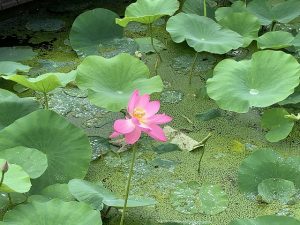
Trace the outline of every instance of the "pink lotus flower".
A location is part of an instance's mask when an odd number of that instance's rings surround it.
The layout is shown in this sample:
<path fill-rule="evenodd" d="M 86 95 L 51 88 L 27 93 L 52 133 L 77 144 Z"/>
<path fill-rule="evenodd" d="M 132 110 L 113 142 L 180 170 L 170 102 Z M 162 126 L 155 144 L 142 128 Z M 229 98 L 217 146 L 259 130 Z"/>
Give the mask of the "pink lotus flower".
<path fill-rule="evenodd" d="M 138 141 L 140 137 L 142 132 L 144 132 L 154 139 L 160 141 L 165 142 L 167 139 L 162 129 L 159 125 L 167 123 L 173 119 L 171 117 L 164 114 L 156 114 L 160 108 L 160 101 L 150 101 L 150 96 L 147 94 L 140 96 L 138 90 L 135 90 L 132 95 L 129 101 L 127 109 L 128 115 L 125 119 L 119 119 L 115 121 L 113 126 L 114 130 L 110 138 L 114 138 L 120 135 L 124 135 L 127 144 L 133 144 Z"/>

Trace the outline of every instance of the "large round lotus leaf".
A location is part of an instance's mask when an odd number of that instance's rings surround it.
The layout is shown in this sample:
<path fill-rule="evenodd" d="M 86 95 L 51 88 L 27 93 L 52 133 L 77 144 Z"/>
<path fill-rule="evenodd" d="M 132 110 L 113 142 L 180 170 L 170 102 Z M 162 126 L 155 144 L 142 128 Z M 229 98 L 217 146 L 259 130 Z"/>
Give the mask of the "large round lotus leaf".
<path fill-rule="evenodd" d="M 55 89 L 55 88 L 64 86 L 68 83 L 75 80 L 76 75 L 77 75 L 75 70 L 72 71 L 68 73 L 49 73 L 43 74 L 35 78 L 25 77 L 27 76 L 18 75 L 4 76 L 3 78 L 7 80 L 10 80 L 22 85 L 35 91 L 46 93 L 47 93 Z"/>
<path fill-rule="evenodd" d="M 38 54 L 34 52 L 33 52 L 32 48 L 28 46 L 16 46 L 12 47 L 1 47 L 0 50 L 0 61 L 20 61 L 29 60 L 33 58 Z"/>
<path fill-rule="evenodd" d="M 202 213 L 210 215 L 218 214 L 226 209 L 228 204 L 228 198 L 226 194 L 219 185 L 208 185 L 200 186 L 200 184 L 196 182 L 189 182 L 187 183 L 182 183 L 176 186 L 174 191 L 171 193 L 170 198 L 171 203 L 175 210 L 187 214 L 191 214 Z"/>
<path fill-rule="evenodd" d="M 39 177 L 44 173 L 48 166 L 47 159 L 46 155 L 42 152 L 35 149 L 25 147 L 21 146 L 17 146 L 17 147 L 7 149 L 0 151 L 0 158 L 5 159 L 10 163 L 16 164 L 22 167 L 25 172 L 30 176 L 30 178 L 34 179 Z"/>
<path fill-rule="evenodd" d="M 271 178 L 263 181 L 258 185 L 258 194 L 263 198 L 261 199 L 265 202 L 270 203 L 274 201 L 278 201 L 283 203 L 287 203 L 296 192 L 295 186 L 293 182 L 287 180 L 275 178 Z"/>
<path fill-rule="evenodd" d="M 28 72 L 31 68 L 30 66 L 24 65 L 20 63 L 9 61 L 0 61 L 0 75 L 11 75 L 16 74 L 20 72 Z"/>
<path fill-rule="evenodd" d="M 78 179 L 73 179 L 68 183 L 69 189 L 72 194 L 77 200 L 85 202 L 95 209 L 100 210 L 103 208 L 103 204 L 114 207 L 121 208 L 124 206 L 124 200 L 122 199 L 114 193 L 105 188 L 102 183 L 95 184 L 90 182 Z M 127 207 L 136 207 L 147 206 L 156 204 L 156 201 L 154 199 L 148 198 L 135 199 L 130 196 L 127 203 Z"/>
<path fill-rule="evenodd" d="M 42 195 L 50 199 L 54 199 L 56 198 L 60 199 L 64 201 L 74 201 L 76 200 L 70 192 L 68 186 L 68 184 L 54 184 L 45 188 L 41 191 L 41 195 Z"/>
<path fill-rule="evenodd" d="M 230 6 L 232 7 L 220 7 L 216 10 L 215 15 L 217 21 L 219 21 L 225 17 L 226 17 L 232 14 L 233 13 L 238 13 L 247 12 L 247 10 L 244 1 L 236 1 Z"/>
<path fill-rule="evenodd" d="M 289 96 L 284 100 L 278 103 L 280 105 L 295 104 L 296 104 L 300 103 L 300 86 L 298 86 L 295 90 L 295 92 Z"/>
<path fill-rule="evenodd" d="M 127 7 L 125 13 L 125 17 L 122 19 L 116 19 L 116 23 L 123 27 L 126 27 L 129 22 L 139 22 L 145 24 L 150 24 L 161 17 L 167 15 L 171 16 L 172 15 L 178 10 L 179 6 L 179 2 L 176 0 L 138 0 L 134 3 L 133 3 Z"/>
<path fill-rule="evenodd" d="M 182 11 L 189 14 L 196 14 L 200 16 L 204 16 L 204 5 L 203 0 L 185 0 L 182 9 Z M 213 4 L 208 0 L 206 0 L 206 4 L 207 16 L 210 18 L 214 18 L 215 14 L 215 8 Z"/>
<path fill-rule="evenodd" d="M 239 189 L 243 192 L 257 194 L 257 189 L 259 184 L 263 181 L 270 178 L 278 178 L 288 180 L 294 183 L 296 188 L 300 188 L 300 169 L 298 164 L 298 160 L 293 158 L 285 159 L 272 150 L 268 149 L 262 149 L 256 151 L 250 156 L 243 160 L 239 169 L 238 175 L 238 179 Z"/>
<path fill-rule="evenodd" d="M 46 202 L 40 202 L 34 201 L 28 204 L 20 205 L 10 211 L 6 213 L 3 220 L 4 224 L 11 225 L 62 225 L 62 224 L 69 225 L 102 225 L 101 219 L 99 215 L 99 212 L 92 209 L 86 204 L 84 203 L 72 201 L 73 202 L 65 202 L 58 199 L 54 199 Z"/>
<path fill-rule="evenodd" d="M 288 23 L 299 16 L 300 14 L 300 1 L 296 0 L 281 1 L 280 3 L 274 4 L 269 0 L 253 0 L 248 4 L 247 9 L 252 13 L 257 16 L 262 26 L 263 25 L 268 25 L 272 23 L 273 21 L 277 21 L 283 23 Z"/>
<path fill-rule="evenodd" d="M 216 101 L 220 108 L 236 112 L 243 113 L 247 112 L 250 107 L 266 107 L 283 100 L 295 91 L 293 89 L 299 85 L 300 67 L 296 59 L 292 56 L 283 52 L 277 51 L 265 50 L 253 54 L 251 60 L 236 61 L 231 59 L 226 59 L 222 61 L 215 67 L 213 77 L 207 80 L 207 92 L 209 96 Z"/>
<path fill-rule="evenodd" d="M 286 216 L 281 216 L 270 215 L 266 216 L 262 216 L 254 219 L 238 219 L 233 221 L 228 225 L 300 225 L 300 221 L 299 221 L 294 218 Z"/>
<path fill-rule="evenodd" d="M 243 12 L 239 13 L 232 13 L 226 16 L 219 21 L 219 25 L 220 24 L 225 27 L 236 32 L 242 36 L 244 41 L 243 47 L 247 47 L 250 43 L 258 37 L 258 32 L 260 29 L 260 24 L 257 18 L 251 14 L 246 12 Z"/>
<path fill-rule="evenodd" d="M 5 173 L 4 177 L 3 182 L 0 187 L 0 192 L 4 192 L 9 193 L 13 192 L 24 193 L 28 192 L 30 190 L 31 186 L 30 178 L 28 174 L 23 170 L 21 166 L 13 164 L 8 163 L 8 171 Z M 2 167 L 6 161 L 5 159 L 0 159 L 0 167 Z"/>
<path fill-rule="evenodd" d="M 283 31 L 271 31 L 273 32 L 268 32 L 258 38 L 257 39 L 257 44 L 258 48 L 263 49 L 269 48 L 274 49 L 279 49 L 288 47 L 292 45 L 292 42 L 294 39 L 293 35 L 291 33 Z"/>
<path fill-rule="evenodd" d="M 91 102 L 97 106 L 105 108 L 112 111 L 119 111 L 122 109 L 126 108 L 129 99 L 133 91 L 137 89 L 141 91 L 141 94 L 157 92 L 161 91 L 163 87 L 162 80 L 158 75 L 150 78 L 150 73 L 148 67 L 143 62 L 128 54 L 123 53 L 109 59 L 104 58 L 100 56 L 87 56 L 78 67 L 76 81 L 78 86 L 82 89 L 88 89 L 88 96 Z"/>
<path fill-rule="evenodd" d="M 44 174 L 37 179 L 33 180 L 33 191 L 36 192 L 51 184 L 58 183 L 65 183 L 74 178 L 83 178 L 87 171 L 91 157 L 91 148 L 85 132 L 75 126 L 54 112 L 46 110 L 38 110 L 16 121 L 12 124 L 4 129 L 0 133 L 0 151 L 17 146 L 25 146 L 25 147 L 38 149 L 47 155 L 48 163 L 48 167 Z"/>
<path fill-rule="evenodd" d="M 293 129 L 294 123 L 293 121 L 287 118 L 285 118 L 285 116 L 290 114 L 284 109 L 280 108 L 272 108 L 274 109 L 269 109 L 265 111 L 262 117 L 262 127 L 267 129 L 269 130 L 267 134 L 266 135 L 266 139 L 271 142 L 277 142 L 287 137 Z"/>
<path fill-rule="evenodd" d="M 72 48 L 76 51 L 78 55 L 99 55 L 99 50 L 98 52 L 99 47 L 102 42 L 116 38 L 121 38 L 123 35 L 123 29 L 119 26 L 115 24 L 115 19 L 119 17 L 117 14 L 109 10 L 101 8 L 91 10 L 87 11 L 79 15 L 75 20 L 72 26 L 69 37 Z"/>
<path fill-rule="evenodd" d="M 20 118 L 38 109 L 39 105 L 37 101 L 36 101 L 32 98 L 20 98 L 16 95 L 11 92 L 8 91 L 3 89 L 0 89 L 0 130 L 14 122 L 15 120 Z"/>
<path fill-rule="evenodd" d="M 223 54 L 233 49 L 240 48 L 243 44 L 243 40 L 241 36 L 235 32 L 228 29 L 222 27 L 211 19 L 203 16 L 199 16 L 195 14 L 190 14 L 180 13 L 168 19 L 167 26 L 167 30 L 170 34 L 173 41 L 177 43 L 181 43 L 185 40 L 190 47 L 192 47 L 198 52 L 206 51 L 207 52 L 219 54 Z"/>

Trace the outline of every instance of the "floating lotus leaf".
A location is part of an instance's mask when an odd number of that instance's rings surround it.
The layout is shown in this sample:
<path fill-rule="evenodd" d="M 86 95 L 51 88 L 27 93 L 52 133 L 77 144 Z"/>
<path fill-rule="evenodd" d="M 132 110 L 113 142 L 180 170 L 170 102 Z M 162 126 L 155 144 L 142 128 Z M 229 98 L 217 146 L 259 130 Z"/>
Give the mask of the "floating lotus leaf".
<path fill-rule="evenodd" d="M 271 178 L 263 181 L 258 185 L 258 194 L 263 198 L 261 199 L 265 202 L 270 203 L 274 201 L 278 201 L 283 203 L 287 203 L 291 198 L 292 196 L 296 194 L 296 190 L 293 182 L 287 180 L 275 178 Z"/>
<path fill-rule="evenodd" d="M 76 71 L 72 70 L 74 71 L 72 71 L 68 73 L 47 73 L 39 76 L 35 78 L 25 77 L 27 76 L 18 75 L 4 76 L 3 78 L 7 80 L 10 80 L 29 88 L 35 91 L 46 93 L 47 93 L 59 87 L 65 86 L 70 82 L 75 80 L 76 75 Z"/>
<path fill-rule="evenodd" d="M 265 111 L 262 117 L 262 127 L 267 129 L 269 130 L 267 134 L 266 135 L 266 139 L 271 142 L 277 142 L 285 138 L 289 135 L 292 130 L 295 122 L 287 118 L 285 118 L 285 116 L 290 114 L 284 109 L 280 108 L 274 108 Z"/>
<path fill-rule="evenodd" d="M 235 32 L 228 29 L 222 27 L 211 19 L 203 16 L 199 16 L 195 14 L 190 14 L 180 13 L 168 19 L 167 26 L 167 30 L 170 34 L 173 41 L 177 43 L 180 43 L 186 40 L 187 44 L 192 47 L 198 52 L 206 51 L 207 52 L 219 54 L 223 54 L 233 49 L 237 49 L 243 45 L 243 40 L 241 36 Z"/>
<path fill-rule="evenodd" d="M 203 0 L 185 0 L 182 9 L 182 11 L 189 14 L 196 14 L 200 16 L 204 16 L 204 7 Z M 215 6 L 212 1 L 209 1 L 207 0 L 206 3 L 207 16 L 210 18 L 214 18 L 215 14 Z"/>
<path fill-rule="evenodd" d="M 1 47 L 0 50 L 0 61 L 22 61 L 29 60 L 33 58 L 38 54 L 34 52 L 31 47 L 27 46 L 15 46 L 13 47 Z"/>
<path fill-rule="evenodd" d="M 257 150 L 251 155 L 244 159 L 239 169 L 238 175 L 238 179 L 239 189 L 243 192 L 257 194 L 258 192 L 258 185 L 263 181 L 270 178 L 277 178 L 287 180 L 293 182 L 296 188 L 300 188 L 300 172 L 299 163 L 297 158 L 292 158 L 284 159 L 277 153 L 270 149 L 260 149 L 262 150 Z"/>
<path fill-rule="evenodd" d="M 38 109 L 39 105 L 37 101 L 36 101 L 32 98 L 20 98 L 16 95 L 11 92 L 8 91 L 0 88 L 0 130 L 14 122 L 15 120 L 20 118 Z"/>
<path fill-rule="evenodd" d="M 128 54 L 123 53 L 109 59 L 104 58 L 100 56 L 89 56 L 84 59 L 82 63 L 78 66 L 76 82 L 81 89 L 88 89 L 88 96 L 91 102 L 97 106 L 105 108 L 112 111 L 119 111 L 127 106 L 128 101 L 133 91 L 137 89 L 141 91 L 141 94 L 157 92 L 161 91 L 163 87 L 162 80 L 158 75 L 150 78 L 150 73 L 148 67 L 143 62 Z"/>
<path fill-rule="evenodd" d="M 74 178 L 83 178 L 86 174 L 91 158 L 91 149 L 89 141 L 84 131 L 76 127 L 65 119 L 54 112 L 46 110 L 38 110 L 16 121 L 12 124 L 1 131 L 0 132 L 0 151 L 18 146 L 21 146 L 38 149 L 47 155 L 48 163 L 48 167 L 44 174 L 37 179 L 33 180 L 33 191 L 38 191 L 51 184 L 58 183 L 65 183 Z"/>
<path fill-rule="evenodd" d="M 247 47 L 250 43 L 258 37 L 258 32 L 260 29 L 260 24 L 257 18 L 251 14 L 246 12 L 242 12 L 240 13 L 231 13 L 220 20 L 219 23 L 220 24 L 225 27 L 236 32 L 242 36 L 244 41 L 243 47 Z"/>
<path fill-rule="evenodd" d="M 210 215 L 214 215 L 219 213 L 223 211 L 227 208 L 228 202 L 228 198 L 225 192 L 221 188 L 220 186 L 216 185 L 208 185 L 200 186 L 200 184 L 196 182 L 190 182 L 186 183 L 182 183 L 176 186 L 174 190 L 171 194 L 170 199 L 172 205 L 176 211 L 187 214 L 191 214 L 202 213 Z"/>
<path fill-rule="evenodd" d="M 85 202 L 95 209 L 100 210 L 103 208 L 103 204 L 114 207 L 121 208 L 124 206 L 124 200 L 120 198 L 114 193 L 105 188 L 102 183 L 94 184 L 90 182 L 78 179 L 74 179 L 69 182 L 69 189 L 72 194 L 77 200 Z M 150 198 L 146 198 L 136 199 L 129 197 L 127 204 L 127 207 L 136 207 L 147 206 L 156 204 L 155 200 Z"/>
<path fill-rule="evenodd" d="M 104 42 L 116 38 L 121 38 L 123 35 L 123 29 L 119 26 L 115 24 L 115 19 L 119 17 L 117 14 L 109 10 L 101 8 L 91 10 L 87 11 L 79 15 L 75 20 L 72 26 L 69 37 L 72 48 L 76 51 L 78 55 L 98 55 L 100 45 Z"/>
<path fill-rule="evenodd" d="M 64 201 L 74 201 L 76 200 L 70 192 L 68 186 L 68 184 L 53 184 L 43 189 L 41 192 L 42 195 L 50 199 L 56 199 L 54 198 L 60 199 Z"/>
<path fill-rule="evenodd" d="M 278 49 L 285 48 L 291 46 L 294 39 L 293 35 L 291 33 L 283 31 L 271 31 L 273 32 L 268 32 L 258 38 L 257 39 L 257 44 L 258 48 L 263 49 L 269 48 L 274 49 Z"/>
<path fill-rule="evenodd" d="M 226 17 L 232 14 L 233 13 L 238 13 L 247 12 L 246 6 L 244 1 L 236 1 L 230 6 L 232 7 L 220 7 L 216 10 L 215 15 L 217 21 L 219 21 L 225 17 Z"/>
<path fill-rule="evenodd" d="M 286 216 L 281 216 L 270 215 L 266 216 L 262 216 L 254 219 L 238 219 L 233 221 L 228 225 L 300 225 L 300 221 L 299 221 L 294 218 Z"/>
<path fill-rule="evenodd" d="M 4 192 L 9 193 L 13 192 L 24 193 L 28 192 L 30 190 L 31 186 L 30 178 L 28 174 L 23 170 L 21 166 L 9 163 L 8 164 L 8 170 L 5 174 L 2 185 L 0 187 L 0 192 Z M 0 166 L 2 167 L 6 161 L 5 159 L 0 159 Z"/>
<path fill-rule="evenodd" d="M 44 173 L 48 166 L 47 159 L 46 155 L 40 151 L 34 149 L 21 146 L 17 146 L 17 147 L 7 149 L 0 151 L 0 158 L 7 160 L 9 163 L 16 164 L 22 167 L 25 172 L 30 176 L 30 178 L 34 179 L 39 177 Z"/>
<path fill-rule="evenodd" d="M 62 20 L 58 19 L 47 18 L 43 19 L 37 18 L 36 19 L 32 19 L 27 22 L 26 27 L 28 30 L 36 32 L 41 31 L 51 32 L 58 31 L 64 28 L 65 24 L 66 23 Z"/>
<path fill-rule="evenodd" d="M 144 37 L 140 38 L 136 38 L 135 40 L 137 43 L 139 47 L 139 51 L 143 52 L 144 53 L 155 52 L 151 44 L 151 38 L 149 37 Z M 153 40 L 153 44 L 155 48 L 158 51 L 162 51 L 160 50 L 166 49 L 165 45 L 160 41 L 159 40 L 154 38 Z"/>
<path fill-rule="evenodd" d="M 16 74 L 20 72 L 28 72 L 31 68 L 31 67 L 24 65 L 20 63 L 9 61 L 0 61 L 0 75 L 11 75 Z"/>
<path fill-rule="evenodd" d="M 6 213 L 3 220 L 4 225 L 42 225 L 57 225 L 61 224 L 72 225 L 102 225 L 101 219 L 99 215 L 99 212 L 92 209 L 84 203 L 80 202 L 65 202 L 58 199 L 54 199 L 46 202 L 40 202 L 34 201 L 28 204 L 20 205 Z"/>
<path fill-rule="evenodd" d="M 215 67 L 213 77 L 207 80 L 207 92 L 210 98 L 214 99 L 216 101 L 220 108 L 236 112 L 243 113 L 247 112 L 250 107 L 266 107 L 283 100 L 295 91 L 293 89 L 299 85 L 300 67 L 296 59 L 291 55 L 278 51 L 265 50 L 253 54 L 251 60 L 243 60 L 238 62 L 231 59 L 226 59 L 222 61 Z"/>
<path fill-rule="evenodd" d="M 126 9 L 125 13 L 125 17 L 122 19 L 116 19 L 116 23 L 123 27 L 126 27 L 129 22 L 139 22 L 145 24 L 150 24 L 152 23 L 163 16 L 168 15 L 170 16 L 174 14 L 179 8 L 179 2 L 176 0 L 137 0 L 136 2 L 129 5 Z"/>
<path fill-rule="evenodd" d="M 268 25 L 275 21 L 282 23 L 288 23 L 299 16 L 300 14 L 300 1 L 296 0 L 282 1 L 276 4 L 271 4 L 273 3 L 269 0 L 253 0 L 248 4 L 247 9 L 257 17 L 262 25 Z"/>

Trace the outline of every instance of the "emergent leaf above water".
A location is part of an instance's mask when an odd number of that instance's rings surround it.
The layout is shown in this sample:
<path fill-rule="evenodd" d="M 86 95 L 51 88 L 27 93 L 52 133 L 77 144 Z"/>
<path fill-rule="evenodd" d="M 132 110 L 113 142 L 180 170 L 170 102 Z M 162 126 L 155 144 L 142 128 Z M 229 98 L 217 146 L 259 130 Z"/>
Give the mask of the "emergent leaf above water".
<path fill-rule="evenodd" d="M 179 7 L 179 2 L 176 0 L 137 0 L 137 2 L 133 3 L 127 7 L 125 13 L 125 17 L 122 19 L 116 19 L 116 23 L 123 27 L 126 27 L 129 22 L 139 22 L 145 24 L 150 24 L 157 20 L 158 19 L 166 15 L 172 16 L 178 9 Z"/>
<path fill-rule="evenodd" d="M 288 47 L 292 45 L 294 38 L 292 34 L 288 32 L 282 31 L 271 31 L 273 32 L 268 32 L 258 38 L 257 39 L 257 47 L 261 49 L 267 49 L 265 48 L 275 49 L 279 49 Z"/>
<path fill-rule="evenodd" d="M 141 94 L 149 94 L 162 91 L 163 85 L 161 78 L 158 76 L 150 77 L 150 72 L 147 66 L 143 62 L 132 56 L 124 53 L 109 59 L 104 58 L 100 56 L 89 56 L 83 60 L 83 61 L 78 67 L 76 82 L 81 89 L 88 90 L 88 96 L 91 102 L 97 106 L 105 108 L 112 111 L 119 111 L 126 108 L 129 99 L 134 90 L 141 90 Z"/>
<path fill-rule="evenodd" d="M 102 43 L 112 39 L 119 38 L 123 38 L 123 29 L 119 26 L 115 24 L 115 19 L 120 17 L 117 14 L 109 10 L 101 8 L 97 8 L 92 10 L 87 11 L 79 15 L 75 20 L 72 26 L 69 36 L 71 47 L 76 51 L 78 55 L 99 55 L 99 49 Z"/>
<path fill-rule="evenodd" d="M 60 224 L 77 225 L 102 225 L 102 222 L 98 212 L 94 210 L 89 206 L 85 203 L 72 201 L 73 202 L 65 202 L 58 199 L 54 199 L 49 201 L 43 202 L 34 201 L 28 204 L 20 205 L 6 213 L 3 220 L 3 225 L 8 225 L 12 224 L 17 225 L 56 225 Z"/>
<path fill-rule="evenodd" d="M 277 51 L 265 50 L 253 54 L 252 59 L 248 60 L 237 61 L 230 59 L 226 59 L 222 61 L 215 67 L 213 77 L 207 80 L 207 92 L 210 98 L 214 99 L 221 109 L 242 113 L 248 112 L 250 107 L 267 107 L 283 100 L 289 96 L 299 84 L 300 66 L 296 59 L 292 56 L 283 52 Z"/>
<path fill-rule="evenodd" d="M 193 48 L 198 52 L 202 52 L 203 51 L 218 54 L 223 54 L 233 49 L 237 49 L 243 45 L 243 40 L 241 36 L 237 33 L 231 30 L 222 27 L 211 19 L 203 16 L 199 16 L 195 14 L 191 14 L 179 13 L 168 20 L 166 29 L 170 33 L 171 37 L 174 42 L 179 43 L 186 41 L 189 46 Z"/>
<path fill-rule="evenodd" d="M 48 163 L 48 168 L 42 176 L 32 181 L 33 183 L 33 192 L 38 191 L 51 184 L 68 182 L 70 179 L 77 178 L 83 178 L 86 174 L 91 158 L 91 149 L 89 141 L 86 135 L 83 131 L 72 124 L 64 118 L 51 111 L 45 110 L 38 110 L 16 121 L 4 129 L 0 131 L 0 151 L 18 146 L 23 146 L 39 150 L 47 155 Z"/>

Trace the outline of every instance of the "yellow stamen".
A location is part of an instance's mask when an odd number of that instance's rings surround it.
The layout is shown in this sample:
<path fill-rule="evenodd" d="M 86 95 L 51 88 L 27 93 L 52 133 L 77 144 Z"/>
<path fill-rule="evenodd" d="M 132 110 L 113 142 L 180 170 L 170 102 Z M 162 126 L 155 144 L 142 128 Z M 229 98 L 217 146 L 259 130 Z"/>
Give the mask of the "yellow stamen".
<path fill-rule="evenodd" d="M 146 113 L 144 109 L 140 108 L 135 108 L 133 113 L 133 117 L 134 117 L 140 121 L 141 122 L 142 121 L 144 116 L 145 116 Z"/>

